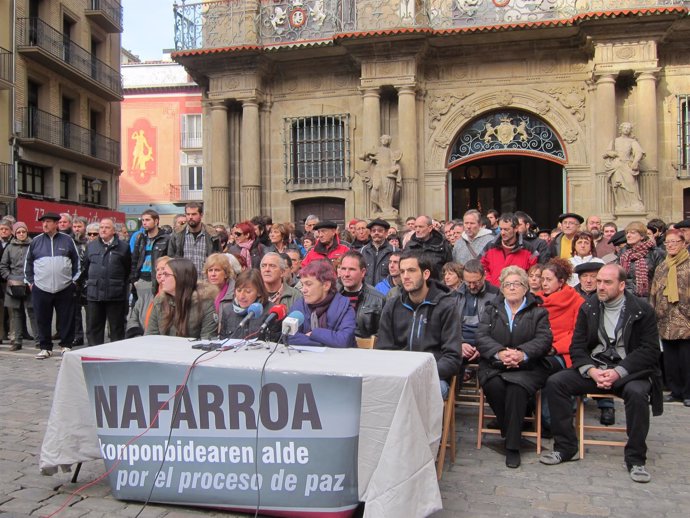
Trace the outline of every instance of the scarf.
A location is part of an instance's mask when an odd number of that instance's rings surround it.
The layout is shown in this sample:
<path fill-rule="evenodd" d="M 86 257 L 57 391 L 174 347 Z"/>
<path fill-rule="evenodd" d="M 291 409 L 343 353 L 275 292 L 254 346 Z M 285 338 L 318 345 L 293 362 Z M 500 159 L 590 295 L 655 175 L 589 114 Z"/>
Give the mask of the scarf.
<path fill-rule="evenodd" d="M 279 303 L 284 291 L 284 283 L 281 282 L 279 289 L 274 293 L 269 293 L 269 295 L 268 299 L 271 303 L 275 304 Z"/>
<path fill-rule="evenodd" d="M 219 292 L 216 298 L 214 303 L 217 315 L 218 314 L 220 314 L 220 305 L 228 290 L 230 285 L 229 283 L 225 283 L 224 285 Z"/>
<path fill-rule="evenodd" d="M 321 302 L 314 304 L 309 304 L 307 305 L 311 313 L 310 320 L 310 325 L 312 330 L 318 328 L 326 328 L 327 326 L 326 318 L 328 309 L 335 296 L 335 292 L 329 292 Z"/>
<path fill-rule="evenodd" d="M 635 285 L 634 294 L 640 297 L 647 297 L 649 293 L 649 267 L 646 258 L 649 253 L 655 246 L 655 240 L 647 239 L 625 250 L 620 258 L 620 264 L 625 270 L 629 272 L 631 263 L 635 263 Z"/>
<path fill-rule="evenodd" d="M 679 253 L 674 256 L 667 255 L 664 262 L 668 265 L 668 270 L 666 286 L 663 293 L 667 298 L 669 303 L 677 303 L 679 300 L 679 295 L 677 273 L 677 266 L 690 258 L 687 248 L 684 247 Z"/>
<path fill-rule="evenodd" d="M 242 243 L 237 243 L 240 249 L 240 255 L 245 259 L 248 269 L 252 269 L 252 261 L 250 253 L 251 248 L 254 243 L 254 240 L 249 240 Z"/>

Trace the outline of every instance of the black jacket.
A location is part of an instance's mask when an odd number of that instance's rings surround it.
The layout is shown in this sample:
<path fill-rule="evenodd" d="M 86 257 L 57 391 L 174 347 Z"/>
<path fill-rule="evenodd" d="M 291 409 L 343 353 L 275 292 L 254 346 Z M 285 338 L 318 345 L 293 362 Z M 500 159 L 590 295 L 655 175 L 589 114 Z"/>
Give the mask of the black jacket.
<path fill-rule="evenodd" d="M 254 239 L 251 248 L 249 249 L 249 253 L 251 260 L 251 264 L 247 265 L 248 268 L 253 268 L 259 270 L 261 261 L 266 252 L 266 249 L 259 239 Z M 233 244 L 227 247 L 227 251 L 238 256 L 241 255 L 241 248 L 238 244 Z"/>
<path fill-rule="evenodd" d="M 433 279 L 439 280 L 442 267 L 444 264 L 453 260 L 452 253 L 452 249 L 450 245 L 439 231 L 433 229 L 429 237 L 426 241 L 419 240 L 415 234 L 406 245 L 406 249 L 415 250 L 420 250 L 426 253 L 429 257 L 432 263 L 432 269 L 431 273 Z"/>
<path fill-rule="evenodd" d="M 405 292 L 387 301 L 384 307 L 380 322 L 378 338 L 375 347 L 379 349 L 398 350 L 406 350 L 432 353 L 436 359 L 439 377 L 444 380 L 448 380 L 460 372 L 462 365 L 462 355 L 461 351 L 462 335 L 457 308 L 456 296 L 448 288 L 433 280 L 429 280 L 429 291 L 425 300 L 418 307 L 414 308 Z"/>
<path fill-rule="evenodd" d="M 87 301 L 123 301 L 128 299 L 128 281 L 131 269 L 131 253 L 128 243 L 121 240 L 115 235 L 109 247 L 105 245 L 103 241 L 99 238 L 87 244 L 82 267 L 82 274 L 80 278 L 80 284 L 85 284 Z"/>
<path fill-rule="evenodd" d="M 645 301 L 626 290 L 623 314 L 622 340 L 627 356 L 617 364 L 629 373 L 613 385 L 614 390 L 631 380 L 649 378 L 652 383 L 652 408 L 655 415 L 660 415 L 663 411 L 660 370 L 659 363 L 660 352 L 658 328 L 654 309 Z M 603 306 L 596 296 L 590 296 L 580 308 L 570 349 L 571 360 L 574 368 L 581 369 L 588 365 L 600 367 L 600 363 L 591 357 L 593 350 L 600 344 L 599 333 L 599 323 Z"/>
<path fill-rule="evenodd" d="M 527 292 L 526 306 L 515 315 L 512 332 L 509 327 L 508 317 L 504 306 L 505 298 L 501 293 L 488 304 L 481 318 L 477 332 L 477 348 L 480 354 L 478 377 L 481 385 L 496 376 L 501 376 L 505 381 L 520 385 L 532 395 L 543 386 L 548 376 L 548 372 L 542 364 L 541 359 L 551 351 L 553 337 L 549 323 L 547 310 L 539 306 L 541 299 Z M 525 369 L 515 370 L 504 370 L 494 367 L 495 354 L 507 348 L 518 349 L 527 355 L 528 361 Z"/>
<path fill-rule="evenodd" d="M 365 260 L 367 269 L 365 279 L 365 283 L 375 286 L 389 275 L 388 267 L 391 254 L 396 250 L 389 242 L 385 241 L 382 246 L 377 249 L 372 242 L 369 243 L 362 247 L 360 251 Z"/>
<path fill-rule="evenodd" d="M 362 287 L 356 309 L 356 325 L 355 336 L 360 337 L 367 338 L 378 333 L 380 318 L 385 302 L 385 297 L 373 287 L 365 283 Z M 338 288 L 340 293 L 344 295 L 342 285 L 339 284 Z"/>
<path fill-rule="evenodd" d="M 155 265 L 157 260 L 161 257 L 168 255 L 168 250 L 169 242 L 171 235 L 159 229 L 155 237 L 152 238 L 151 263 L 151 280 L 154 286 L 153 293 L 157 292 L 157 285 L 155 271 Z M 131 283 L 140 279 L 140 273 L 146 257 L 146 247 L 148 239 L 146 232 L 143 232 L 137 235 L 132 256 Z"/>
<path fill-rule="evenodd" d="M 525 246 L 538 256 L 538 264 L 546 264 L 551 257 L 551 252 L 548 243 L 530 232 L 523 234 L 523 242 Z"/>

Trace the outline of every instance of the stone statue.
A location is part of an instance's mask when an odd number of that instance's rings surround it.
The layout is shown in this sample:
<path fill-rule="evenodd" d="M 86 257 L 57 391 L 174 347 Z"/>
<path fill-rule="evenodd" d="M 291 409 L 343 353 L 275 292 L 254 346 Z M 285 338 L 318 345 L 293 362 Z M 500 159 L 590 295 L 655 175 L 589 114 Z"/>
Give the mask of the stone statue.
<path fill-rule="evenodd" d="M 394 204 L 397 192 L 401 186 L 401 172 L 399 162 L 402 157 L 402 152 L 390 149 L 391 139 L 390 135 L 381 135 L 379 148 L 367 152 L 358 158 L 369 163 L 367 174 L 363 175 L 365 184 L 371 188 L 371 200 L 375 212 L 384 218 L 397 216 L 398 211 Z"/>
<path fill-rule="evenodd" d="M 638 178 L 640 171 L 639 165 L 645 154 L 637 139 L 632 136 L 632 123 L 624 122 L 619 125 L 619 135 L 611 144 L 608 151 L 604 155 L 605 170 L 613 191 L 615 212 L 644 212 L 645 208 L 640 195 L 639 189 Z"/>

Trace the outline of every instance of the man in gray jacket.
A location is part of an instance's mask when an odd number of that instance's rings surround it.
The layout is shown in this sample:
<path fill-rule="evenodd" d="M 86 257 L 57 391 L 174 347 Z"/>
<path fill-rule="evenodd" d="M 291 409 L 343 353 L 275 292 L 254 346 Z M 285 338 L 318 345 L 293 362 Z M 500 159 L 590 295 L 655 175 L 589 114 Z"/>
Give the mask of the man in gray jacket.
<path fill-rule="evenodd" d="M 494 240 L 495 236 L 491 230 L 481 227 L 481 213 L 474 209 L 470 209 L 463 215 L 463 222 L 464 230 L 460 238 L 455 243 L 453 251 L 453 260 L 463 265 L 473 259 L 479 259 L 486 245 Z"/>

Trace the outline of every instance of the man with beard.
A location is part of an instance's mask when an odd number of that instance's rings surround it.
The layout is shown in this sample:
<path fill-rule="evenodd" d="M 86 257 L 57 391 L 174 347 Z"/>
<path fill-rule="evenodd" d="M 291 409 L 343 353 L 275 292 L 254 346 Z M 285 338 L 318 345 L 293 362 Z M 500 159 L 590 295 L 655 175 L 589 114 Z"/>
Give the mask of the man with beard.
<path fill-rule="evenodd" d="M 372 239 L 360 251 L 366 263 L 366 283 L 375 286 L 388 275 L 388 266 L 389 258 L 395 249 L 388 241 L 386 237 L 390 225 L 386 220 L 380 219 L 375 219 L 367 225 Z"/>
<path fill-rule="evenodd" d="M 461 345 L 462 341 L 461 327 L 457 325 L 458 315 L 456 295 L 447 288 L 431 277 L 432 263 L 426 254 L 418 250 L 407 250 L 402 254 L 400 262 L 402 293 L 387 302 L 381 315 L 378 338 L 376 345 L 376 349 L 405 350 L 433 353 L 436 361 L 443 399 L 447 398 L 451 377 L 459 373 L 462 367 Z"/>
<path fill-rule="evenodd" d="M 194 202 L 188 202 L 185 207 L 185 213 L 187 224 L 180 230 L 173 233 L 168 244 L 168 256 L 175 258 L 183 257 L 191 260 L 195 267 L 200 280 L 203 276 L 203 268 L 206 258 L 213 253 L 220 252 L 219 238 L 213 229 L 202 224 L 203 212 L 201 204 Z"/>
<path fill-rule="evenodd" d="M 496 287 L 500 285 L 499 279 L 501 272 L 506 266 L 515 265 L 527 271 L 537 262 L 537 255 L 523 244 L 522 236 L 517 232 L 518 218 L 512 213 L 504 213 L 498 218 L 500 233 L 500 238 L 488 244 L 481 259 L 481 263 L 485 270 L 487 280 Z"/>
<path fill-rule="evenodd" d="M 154 209 L 147 209 L 141 215 L 142 231 L 136 239 L 132 256 L 132 270 L 130 279 L 137 291 L 150 290 L 155 294 L 159 290 L 156 282 L 155 265 L 159 258 L 167 255 L 169 246 L 170 235 L 160 229 L 159 224 L 160 216 Z"/>
<path fill-rule="evenodd" d="M 492 231 L 481 227 L 481 213 L 477 210 L 471 209 L 466 211 L 463 217 L 463 226 L 464 230 L 459 239 L 455 243 L 453 250 L 453 260 L 458 263 L 463 265 L 473 259 L 479 259 L 481 256 L 485 247 L 496 238 Z"/>
<path fill-rule="evenodd" d="M 515 214 L 518 219 L 518 231 L 522 237 L 524 244 L 537 255 L 539 264 L 546 264 L 550 258 L 549 245 L 534 232 L 536 225 L 533 219 L 526 212 L 520 211 L 516 211 Z"/>

